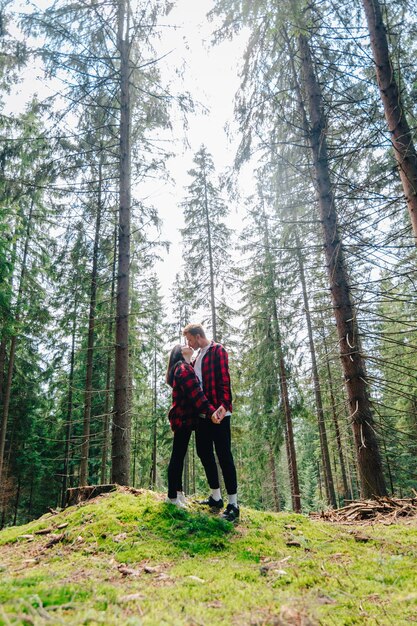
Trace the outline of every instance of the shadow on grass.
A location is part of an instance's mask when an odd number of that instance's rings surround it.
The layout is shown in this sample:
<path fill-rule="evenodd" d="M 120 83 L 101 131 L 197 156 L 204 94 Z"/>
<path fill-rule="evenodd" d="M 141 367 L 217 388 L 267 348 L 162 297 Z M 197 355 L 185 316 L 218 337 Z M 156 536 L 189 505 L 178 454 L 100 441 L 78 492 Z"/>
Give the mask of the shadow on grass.
<path fill-rule="evenodd" d="M 229 544 L 228 538 L 234 531 L 233 525 L 225 520 L 199 512 L 189 512 L 178 508 L 173 505 L 164 503 L 161 507 L 145 508 L 141 521 L 141 530 L 145 530 L 169 542 L 175 547 L 180 549 L 191 555 L 204 554 L 226 550 Z"/>

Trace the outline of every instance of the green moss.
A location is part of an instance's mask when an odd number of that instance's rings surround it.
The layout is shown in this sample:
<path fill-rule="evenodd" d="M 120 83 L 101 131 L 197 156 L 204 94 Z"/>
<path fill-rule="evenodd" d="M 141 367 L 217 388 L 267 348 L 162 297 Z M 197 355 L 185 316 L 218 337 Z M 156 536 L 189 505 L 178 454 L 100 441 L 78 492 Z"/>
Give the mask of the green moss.
<path fill-rule="evenodd" d="M 365 527 L 359 532 L 369 540 L 360 542 L 355 540 L 356 529 L 312 521 L 303 515 L 263 513 L 243 508 L 241 522 L 236 529 L 218 517 L 195 510 L 188 513 L 165 504 L 150 492 L 137 496 L 119 491 L 81 506 L 70 508 L 54 516 L 49 515 L 23 527 L 4 530 L 0 534 L 0 624 L 23 624 L 25 614 L 32 623 L 44 623 L 46 613 L 51 616 L 51 623 L 121 625 L 183 624 L 278 623 L 280 612 L 289 607 L 313 623 L 328 624 L 390 624 L 394 615 L 396 626 L 417 620 L 417 529 L 406 525 Z M 55 527 L 67 522 L 64 539 L 53 547 L 45 548 L 48 537 L 36 536 L 33 542 L 18 538 L 41 528 Z M 30 560 L 27 571 L 20 565 L 26 558 Z M 125 574 L 118 570 L 122 565 L 131 569 Z M 144 572 L 144 565 L 150 565 L 149 573 Z"/>

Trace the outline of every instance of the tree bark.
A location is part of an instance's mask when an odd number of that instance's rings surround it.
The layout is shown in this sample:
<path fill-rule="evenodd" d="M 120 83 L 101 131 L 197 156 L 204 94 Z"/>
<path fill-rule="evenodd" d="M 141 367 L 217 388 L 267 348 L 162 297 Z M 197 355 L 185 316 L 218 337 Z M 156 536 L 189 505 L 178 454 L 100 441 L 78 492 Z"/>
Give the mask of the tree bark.
<path fill-rule="evenodd" d="M 325 485 L 327 501 L 330 506 L 337 507 L 336 497 L 335 492 L 330 460 L 323 406 L 319 374 L 317 364 L 316 353 L 313 335 L 311 317 L 306 284 L 303 257 L 302 259 L 298 234 L 296 231 L 296 240 L 297 254 L 303 298 L 304 307 L 308 333 L 309 346 L 311 359 L 317 418 L 323 468 L 325 480 Z"/>
<path fill-rule="evenodd" d="M 204 208 L 206 221 L 207 242 L 209 261 L 210 283 L 210 303 L 211 307 L 212 329 L 212 336 L 214 341 L 217 341 L 217 326 L 216 305 L 215 301 L 214 278 L 213 255 L 211 231 L 207 191 L 207 186 L 206 177 L 204 171 L 204 200 L 205 204 Z"/>
<path fill-rule="evenodd" d="M 69 488 L 67 491 L 66 506 L 72 506 L 80 503 L 103 494 L 112 492 L 117 489 L 117 485 L 113 484 L 109 484 L 105 485 L 101 485 L 85 486 L 73 488 Z"/>
<path fill-rule="evenodd" d="M 106 386 L 104 411 L 103 432 L 102 457 L 101 462 L 101 484 L 105 484 L 106 480 L 109 440 L 109 426 L 111 418 L 110 404 L 111 390 L 111 382 L 112 350 L 108 350 L 106 373 Z M 113 338 L 113 328 L 114 322 L 113 318 L 114 312 L 114 303 L 116 279 L 117 244 L 117 221 L 114 229 L 113 252 L 112 276 L 110 299 L 110 307 L 108 333 L 110 343 Z"/>
<path fill-rule="evenodd" d="M 156 488 L 157 473 L 157 381 L 156 340 L 154 336 L 153 357 L 153 382 L 152 409 L 153 431 L 152 459 L 151 478 L 151 488 L 154 489 Z"/>
<path fill-rule="evenodd" d="M 122 485 L 128 485 L 130 472 L 130 450 L 131 424 L 129 386 L 129 285 L 130 263 L 130 228 L 131 196 L 131 121 L 129 76 L 130 72 L 129 5 L 128 0 L 119 0 L 118 9 L 118 47 L 120 59 L 120 119 L 119 212 L 118 262 L 116 320 L 115 377 L 114 412 L 112 434 L 112 481 Z"/>
<path fill-rule="evenodd" d="M 5 371 L 6 353 L 6 339 L 3 335 L 0 345 L 0 406 L 2 406 L 3 400 L 3 395 L 4 375 Z"/>
<path fill-rule="evenodd" d="M 17 522 L 17 517 L 21 491 L 21 480 L 20 476 L 18 476 L 17 489 L 14 507 L 14 511 L 13 526 L 15 526 Z"/>
<path fill-rule="evenodd" d="M 66 421 L 65 450 L 62 490 L 61 497 L 61 504 L 64 508 L 66 500 L 66 494 L 68 486 L 70 449 L 72 430 L 73 395 L 74 372 L 75 358 L 75 342 L 78 304 L 76 294 L 74 305 L 71 346 L 70 367 L 68 382 L 68 395 Z"/>
<path fill-rule="evenodd" d="M 326 133 L 326 121 L 323 108 L 321 88 L 317 79 L 308 41 L 305 35 L 301 34 L 298 37 L 302 68 L 303 85 L 306 93 L 310 120 L 309 135 L 313 157 L 316 188 L 319 204 L 327 266 L 335 318 L 339 337 L 340 353 L 350 407 L 350 418 L 353 429 L 360 473 L 361 495 L 364 499 L 387 494 L 378 444 L 375 433 L 367 386 L 366 373 L 363 359 L 359 349 L 358 332 L 355 313 L 351 298 L 345 262 L 340 237 L 333 189 L 330 174 Z"/>
<path fill-rule="evenodd" d="M 382 16 L 379 0 L 362 0 L 368 26 L 373 57 L 375 65 L 377 80 L 386 119 L 402 184 L 413 231 L 414 239 L 417 245 L 417 153 L 413 141 L 413 137 L 407 119 L 390 56 L 386 31 Z"/>

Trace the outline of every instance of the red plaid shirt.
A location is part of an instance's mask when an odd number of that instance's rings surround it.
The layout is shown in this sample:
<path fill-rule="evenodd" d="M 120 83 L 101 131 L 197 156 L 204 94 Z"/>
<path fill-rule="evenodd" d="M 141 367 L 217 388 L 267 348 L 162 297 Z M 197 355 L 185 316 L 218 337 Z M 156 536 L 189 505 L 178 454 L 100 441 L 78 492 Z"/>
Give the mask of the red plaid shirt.
<path fill-rule="evenodd" d="M 212 341 L 209 346 L 207 351 L 202 360 L 202 380 L 204 393 L 209 401 L 217 408 L 222 404 L 227 411 L 232 411 L 232 398 L 230 378 L 228 364 L 228 355 L 225 349 L 222 345 Z"/>
<path fill-rule="evenodd" d="M 168 414 L 171 427 L 174 432 L 184 426 L 191 428 L 194 427 L 199 414 L 205 414 L 208 418 L 214 413 L 216 409 L 208 400 L 203 392 L 199 381 L 192 366 L 185 362 L 180 362 L 176 367 L 173 379 L 172 404 Z"/>

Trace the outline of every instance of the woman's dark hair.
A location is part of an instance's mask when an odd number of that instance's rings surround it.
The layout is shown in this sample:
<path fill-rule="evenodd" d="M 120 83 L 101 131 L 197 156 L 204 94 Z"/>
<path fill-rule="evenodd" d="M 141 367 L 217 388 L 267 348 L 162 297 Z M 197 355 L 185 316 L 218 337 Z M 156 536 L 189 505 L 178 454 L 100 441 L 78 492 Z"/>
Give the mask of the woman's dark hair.
<path fill-rule="evenodd" d="M 167 371 L 166 376 L 166 381 L 172 388 L 173 384 L 173 381 L 175 368 L 178 363 L 185 360 L 182 354 L 182 347 L 180 344 L 176 344 L 171 351 L 168 363 Z"/>

